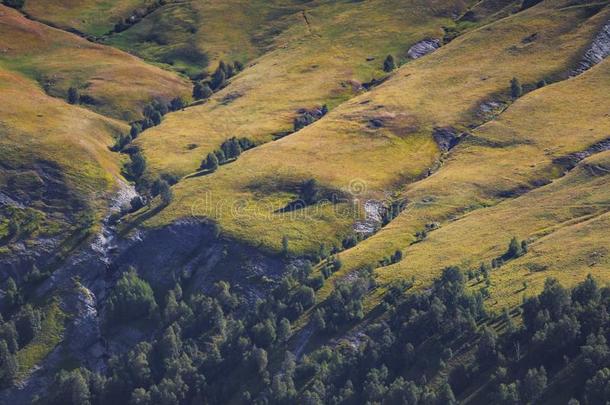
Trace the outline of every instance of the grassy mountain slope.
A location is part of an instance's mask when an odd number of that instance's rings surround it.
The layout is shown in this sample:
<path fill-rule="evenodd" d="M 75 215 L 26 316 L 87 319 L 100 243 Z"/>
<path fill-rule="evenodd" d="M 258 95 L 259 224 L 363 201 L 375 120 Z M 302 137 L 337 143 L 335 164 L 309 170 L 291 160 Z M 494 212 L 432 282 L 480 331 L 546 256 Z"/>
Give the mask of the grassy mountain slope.
<path fill-rule="evenodd" d="M 512 235 L 534 241 L 544 235 L 544 230 L 560 231 L 561 224 L 607 210 L 604 200 L 608 198 L 607 190 L 595 184 L 573 184 L 571 179 L 579 180 L 589 172 L 582 169 L 557 182 L 563 186 L 562 193 L 553 191 L 554 184 L 519 196 L 562 175 L 566 168 L 560 164 L 562 159 L 607 139 L 610 133 L 610 124 L 604 102 L 606 97 L 605 84 L 609 81 L 610 63 L 604 62 L 582 76 L 554 84 L 526 95 L 510 107 L 500 118 L 479 128 L 455 150 L 439 171 L 426 179 L 408 186 L 405 195 L 410 202 L 409 207 L 396 219 L 377 234 L 340 255 L 347 271 L 390 255 L 398 248 L 407 256 L 403 262 L 379 270 L 385 281 L 401 279 L 407 273 L 425 283 L 445 266 L 458 265 L 475 270 L 483 260 L 487 263 L 504 252 Z M 415 233 L 432 223 L 440 224 L 442 228 L 431 232 L 426 240 L 416 243 Z M 552 264 L 561 258 L 551 254 L 544 256 L 547 262 L 531 269 L 563 268 Z M 590 251 L 576 248 L 568 253 L 573 260 L 584 262 Z M 598 193 L 595 204 L 588 203 L 588 189 Z M 435 240 L 449 230 L 453 230 L 452 240 Z M 570 246 L 569 232 L 562 230 L 566 239 L 556 246 Z M 577 246 L 586 246 L 588 238 L 578 238 Z M 496 218 L 491 213 L 497 208 L 485 208 L 501 203 Z M 536 279 L 541 283 L 546 272 L 542 272 Z M 537 195 L 546 198 L 543 203 L 534 199 Z M 603 237 L 592 246 L 605 244 Z M 327 287 L 322 296 L 329 291 Z"/>
<path fill-rule="evenodd" d="M 609 125 L 604 106 L 605 88 L 608 78 L 608 62 L 579 77 L 548 86 L 526 95 L 514 104 L 499 118 L 473 131 L 472 135 L 454 150 L 439 172 L 428 178 L 407 187 L 404 195 L 411 201 L 410 208 L 376 235 L 344 255 L 348 267 L 356 267 L 371 259 L 367 254 L 386 255 L 415 241 L 415 232 L 423 229 L 427 223 L 443 222 L 470 210 L 494 204 L 508 197 L 515 196 L 544 183 L 560 175 L 564 169 L 553 160 L 583 150 L 608 137 Z"/>
<path fill-rule="evenodd" d="M 120 1 L 98 0 L 56 0 L 46 1 L 30 0 L 25 3 L 24 11 L 38 20 L 45 21 L 52 25 L 66 29 L 72 29 L 98 36 L 107 33 L 113 28 L 115 23 L 120 20 L 129 16 L 132 11 L 143 7 L 154 2 L 151 0 L 136 0 Z"/>
<path fill-rule="evenodd" d="M 296 253 L 317 250 L 319 243 L 337 244 L 341 237 L 350 232 L 350 223 L 354 223 L 354 211 L 338 204 L 348 215 L 337 214 L 330 205 L 309 207 L 299 213 L 274 213 L 295 198 L 294 191 L 298 182 L 311 177 L 316 178 L 325 188 L 339 192 L 349 192 L 354 179 L 366 185 L 367 191 L 358 198 L 382 198 L 384 193 L 423 176 L 441 155 L 432 136 L 433 128 L 451 125 L 459 130 L 469 130 L 468 126 L 483 121 L 478 112 L 480 104 L 492 100 L 508 102 L 508 82 L 515 75 L 528 84 L 565 73 L 573 66 L 604 20 L 604 13 L 592 17 L 585 7 L 564 8 L 565 2 L 543 4 L 466 34 L 429 56 L 407 64 L 381 86 L 341 105 L 320 121 L 292 135 L 247 152 L 236 162 L 222 167 L 214 174 L 184 180 L 176 187 L 177 201 L 154 220 L 154 224 L 166 223 L 178 217 L 192 214 L 213 216 L 228 233 L 256 244 L 279 249 L 282 236 L 287 234 Z M 140 138 L 141 144 L 154 170 L 162 170 L 160 164 L 178 162 L 183 165 L 190 153 L 184 144 L 179 159 L 160 147 L 169 133 L 163 125 Z M 246 203 L 247 214 L 234 218 L 232 203 L 242 206 Z M 177 123 L 182 114 L 195 114 L 199 107 L 174 115 Z M 243 95 L 227 107 L 247 102 L 247 97 Z M 212 103 L 209 108 L 220 112 L 226 107 Z M 524 42 L 524 38 L 539 32 L 534 42 Z M 231 125 L 219 117 L 213 121 L 220 126 Z M 195 139 L 183 135 L 182 143 L 195 143 Z M 232 114 L 226 117 L 231 120 L 241 119 L 242 115 Z M 239 85 L 240 76 L 230 87 Z M 328 224 L 335 232 L 329 235 Z M 373 120 L 382 124 L 371 126 Z M 217 209 L 220 201 L 225 208 Z M 323 219 L 323 227 L 316 226 Z M 191 171 L 198 162 L 193 161 Z M 164 125 L 171 123 L 171 116 Z"/>
<path fill-rule="evenodd" d="M 106 203 L 109 193 L 117 188 L 116 182 L 120 175 L 120 163 L 108 148 L 116 135 L 127 130 L 126 125 L 117 121 L 103 117 L 78 106 L 71 106 L 64 102 L 48 96 L 30 79 L 11 72 L 0 70 L 0 115 L 2 119 L 0 126 L 0 182 L 3 199 L 2 226 L 2 244 L 40 236 L 59 236 L 63 239 L 71 231 L 90 226 Z M 19 225 L 16 230 L 10 227 Z"/>
<path fill-rule="evenodd" d="M 218 147 L 222 141 L 233 136 L 245 136 L 257 141 L 270 141 L 274 136 L 293 130 L 293 120 L 299 109 L 319 107 L 325 103 L 332 107 L 356 94 L 361 83 L 383 76 L 382 65 L 386 54 L 404 55 L 410 45 L 428 36 L 437 37 L 442 35 L 441 26 L 450 23 L 447 17 L 454 5 L 429 9 L 420 2 L 389 2 L 337 3 L 321 5 L 307 13 L 307 24 L 299 13 L 297 22 L 276 38 L 277 48 L 258 59 L 245 71 L 232 80 L 231 85 L 204 104 L 167 117 L 162 125 L 147 133 L 139 141 L 153 170 L 170 172 L 183 175 L 194 171 L 208 152 Z M 348 132 L 350 127 L 337 130 Z M 186 148 L 193 143 L 195 148 Z"/>
<path fill-rule="evenodd" d="M 174 74 L 146 64 L 134 57 L 118 50 L 92 43 L 75 35 L 64 32 L 27 19 L 15 10 L 0 5 L 0 66 L 22 73 L 37 81 L 50 95 L 65 98 L 69 87 L 79 88 L 82 97 L 87 95 L 86 106 L 97 112 L 124 120 L 133 120 L 141 117 L 141 109 L 154 98 L 168 101 L 177 96 L 190 97 L 191 84 L 186 80 Z"/>
<path fill-rule="evenodd" d="M 405 261 L 379 270 L 380 281 L 407 279 L 413 276 L 424 285 L 440 273 L 443 267 L 456 264 L 465 269 L 477 269 L 480 262 L 488 262 L 504 254 L 513 235 L 530 241 L 531 251 L 519 258 L 493 271 L 492 284 L 490 288 L 491 295 L 502 304 L 519 304 L 521 294 L 508 294 L 521 289 L 521 281 L 527 281 L 532 288 L 527 290 L 528 294 L 541 290 L 545 277 L 557 277 L 566 287 L 580 281 L 590 272 L 603 281 L 609 280 L 606 270 L 610 264 L 608 256 L 608 236 L 597 233 L 608 224 L 608 212 L 610 208 L 609 182 L 610 166 L 610 152 L 603 152 L 584 161 L 568 175 L 521 197 L 497 205 L 491 208 L 478 210 L 446 225 L 430 234 L 425 241 L 412 245 L 405 250 Z"/>

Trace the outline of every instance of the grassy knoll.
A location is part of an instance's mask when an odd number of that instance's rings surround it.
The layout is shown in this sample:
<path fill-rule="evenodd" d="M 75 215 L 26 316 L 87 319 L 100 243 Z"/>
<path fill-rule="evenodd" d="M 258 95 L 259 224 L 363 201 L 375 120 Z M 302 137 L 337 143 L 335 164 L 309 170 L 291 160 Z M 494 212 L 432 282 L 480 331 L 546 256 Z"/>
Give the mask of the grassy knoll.
<path fill-rule="evenodd" d="M 75 35 L 64 32 L 27 19 L 15 10 L 0 5 L 0 67 L 17 71 L 37 81 L 51 95 L 67 99 L 68 87 L 75 87 L 79 89 L 84 105 L 97 112 L 124 120 L 132 120 L 141 117 L 141 111 L 145 105 L 155 98 L 167 101 L 176 96 L 190 97 L 191 86 L 188 81 L 174 74 L 144 63 L 135 57 L 114 49 L 92 43 Z"/>

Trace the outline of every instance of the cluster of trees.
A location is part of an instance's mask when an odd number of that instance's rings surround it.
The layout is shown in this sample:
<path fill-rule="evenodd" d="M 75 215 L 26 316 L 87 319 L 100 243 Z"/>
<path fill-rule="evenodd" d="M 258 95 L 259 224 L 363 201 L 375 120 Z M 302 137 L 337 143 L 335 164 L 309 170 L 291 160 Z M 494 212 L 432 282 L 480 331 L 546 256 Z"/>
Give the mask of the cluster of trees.
<path fill-rule="evenodd" d="M 363 301 L 366 294 L 375 286 L 375 282 L 372 269 L 366 268 L 357 273 L 355 279 L 351 280 L 342 280 L 336 283 L 332 292 L 328 299 L 315 311 L 312 320 L 314 327 L 319 331 L 336 332 L 345 326 L 362 319 L 364 315 Z"/>
<path fill-rule="evenodd" d="M 254 147 L 255 143 L 248 138 L 239 138 L 233 137 L 221 143 L 221 147 L 213 152 L 210 152 L 200 165 L 200 169 L 212 172 L 216 171 L 220 165 L 236 160 L 241 154 L 242 152 Z"/>
<path fill-rule="evenodd" d="M 120 135 L 116 140 L 115 145 L 110 149 L 116 152 L 122 151 L 134 140 L 138 137 L 141 132 L 149 128 L 159 125 L 162 121 L 164 115 L 171 111 L 176 111 L 184 108 L 185 104 L 184 100 L 180 97 L 176 97 L 169 102 L 169 104 L 156 100 L 146 105 L 143 111 L 144 118 L 141 120 L 132 122 L 130 126 L 130 133 Z"/>
<path fill-rule="evenodd" d="M 18 9 L 22 9 L 25 4 L 25 0 L 2 0 L 2 3 L 7 6 L 10 7 Z"/>
<path fill-rule="evenodd" d="M 144 9 L 134 10 L 129 17 L 120 20 L 115 24 L 113 32 L 118 33 L 126 30 L 135 24 L 139 22 L 147 15 L 158 9 L 160 7 L 172 1 L 173 0 L 156 0 L 151 3 Z"/>
<path fill-rule="evenodd" d="M 520 241 L 515 237 L 513 237 L 510 242 L 506 252 L 502 256 L 492 259 L 491 263 L 491 267 L 495 269 L 500 267 L 506 262 L 511 260 L 516 259 L 524 255 L 528 252 L 528 242 L 525 240 Z"/>
<path fill-rule="evenodd" d="M 214 92 L 220 90 L 226 85 L 226 81 L 244 69 L 244 67 L 242 63 L 238 61 L 233 62 L 233 64 L 227 63 L 220 61 L 219 65 L 211 77 L 208 77 L 196 82 L 193 89 L 193 98 L 197 100 L 209 98 Z"/>
<path fill-rule="evenodd" d="M 107 372 L 101 375 L 82 369 L 56 374 L 52 391 L 36 400 L 40 404 L 102 404 L 106 403 L 155 404 L 223 403 L 236 394 L 234 387 L 240 384 L 227 384 L 231 378 L 238 379 L 241 372 L 256 385 L 267 387 L 272 385 L 271 353 L 284 351 L 292 330 L 291 322 L 316 303 L 313 289 L 302 284 L 311 271 L 311 266 L 299 267 L 291 266 L 290 273 L 264 301 L 250 302 L 236 295 L 227 282 L 218 282 L 208 294 L 196 293 L 186 296 L 179 284 L 167 293 L 162 308 L 155 308 L 155 301 L 149 286 L 132 271 L 125 274 L 110 293 L 106 310 L 108 326 L 138 318 L 153 317 L 162 328 L 149 342 L 141 342 L 125 354 L 110 359 Z M 236 398 L 254 398 L 259 392 L 248 393 L 247 388 Z"/>
<path fill-rule="evenodd" d="M 322 262 L 320 268 L 320 273 L 312 276 L 308 279 L 307 284 L 316 291 L 320 289 L 324 286 L 326 280 L 334 273 L 340 270 L 342 266 L 342 262 L 336 255 L 332 255 Z"/>
<path fill-rule="evenodd" d="M 17 375 L 19 368 L 16 354 L 18 350 L 24 347 L 32 341 L 40 332 L 41 328 L 42 316 L 41 312 L 28 304 L 21 306 L 14 302 L 13 305 L 6 305 L 7 311 L 3 311 L 4 315 L 0 314 L 0 388 L 5 388 L 12 385 Z M 18 294 L 14 281 L 10 280 L 5 288 L 5 293 L 10 294 Z M 10 299 L 14 301 L 18 301 L 14 296 Z M 12 315 L 7 321 L 3 318 Z"/>
<path fill-rule="evenodd" d="M 591 276 L 571 291 L 566 290 L 556 280 L 548 279 L 540 295 L 525 299 L 521 310 L 495 317 L 486 311 L 483 292 L 466 287 L 467 279 L 458 267 L 447 268 L 428 290 L 407 293 L 413 283 L 403 282 L 390 286 L 382 301 L 383 316 L 372 319 L 355 333 L 345 336 L 350 343 L 321 346 L 298 359 L 286 349 L 291 346 L 303 351 L 300 335 L 310 330 L 316 342 L 325 341 L 363 319 L 363 299 L 375 284 L 371 270 L 363 270 L 355 277 L 338 283 L 329 298 L 316 306 L 315 290 L 309 286 L 312 269 L 308 263 L 298 266 L 290 264 L 287 275 L 265 299 L 250 300 L 240 297 L 227 282 L 218 282 L 209 292 L 185 294 L 179 284 L 166 293 L 162 304 L 158 306 L 152 290 L 133 270 L 125 274 L 110 293 L 106 310 L 109 325 L 138 318 L 154 318 L 161 328 L 149 341 L 141 342 L 124 354 L 112 357 L 104 374 L 81 369 L 56 374 L 52 391 L 36 400 L 40 404 L 90 404 L 117 403 L 136 404 L 255 403 L 355 404 L 360 403 L 455 404 L 461 396 L 474 393 L 480 402 L 504 404 L 536 403 L 552 400 L 553 390 L 548 387 L 553 379 L 571 379 L 571 403 L 598 404 L 610 400 L 610 348 L 606 342 L 610 332 L 610 288 L 600 288 Z M 3 375 L 14 368 L 14 350 L 36 332 L 37 316 L 24 308 L 24 314 L 2 323 L 0 349 Z M 293 331 L 293 322 L 308 309 L 313 309 L 309 324 L 296 336 Z M 331 255 L 326 265 L 335 271 L 341 266 Z M 513 322 L 513 316 L 521 316 L 520 322 Z"/>
<path fill-rule="evenodd" d="M 293 125 L 294 133 L 305 127 L 315 122 L 320 119 L 328 113 L 328 108 L 326 104 L 321 107 L 310 110 L 301 111 L 298 116 L 294 118 Z"/>
<path fill-rule="evenodd" d="M 379 266 L 382 267 L 388 266 L 399 262 L 403 260 L 403 254 L 401 250 L 396 250 L 390 257 L 386 257 L 379 261 Z"/>
<path fill-rule="evenodd" d="M 107 299 L 105 310 L 107 325 L 127 322 L 142 319 L 151 319 L 155 313 L 157 306 L 153 291 L 147 282 L 139 278 L 135 269 L 131 268 L 125 273 L 124 273 L 110 293 Z"/>
<path fill-rule="evenodd" d="M 6 243 L 15 239 L 22 239 L 31 235 L 39 229 L 41 223 L 45 216 L 43 212 L 29 207 L 24 208 L 16 207 L 11 205 L 0 207 L 0 215 L 9 220 L 5 232 L 0 233 L 0 243 Z"/>

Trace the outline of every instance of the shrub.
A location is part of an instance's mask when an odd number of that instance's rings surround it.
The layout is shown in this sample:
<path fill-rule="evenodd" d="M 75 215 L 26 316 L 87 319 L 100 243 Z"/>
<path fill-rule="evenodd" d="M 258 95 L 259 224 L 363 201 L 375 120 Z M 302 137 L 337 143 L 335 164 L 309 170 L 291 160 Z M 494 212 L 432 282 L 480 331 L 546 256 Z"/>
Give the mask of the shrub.
<path fill-rule="evenodd" d="M 122 134 L 118 136 L 118 137 L 115 141 L 115 143 L 111 148 L 112 151 L 117 152 L 122 151 L 132 140 L 131 136 Z"/>
<path fill-rule="evenodd" d="M 9 7 L 20 9 L 24 6 L 25 2 L 25 0 L 3 0 L 3 4 Z"/>
<path fill-rule="evenodd" d="M 177 98 L 172 99 L 170 103 L 170 110 L 175 111 L 182 109 L 185 105 L 184 101 L 179 97 L 175 97 Z"/>
<path fill-rule="evenodd" d="M 543 0 L 524 0 L 522 3 L 521 10 L 524 10 L 528 8 L 532 7 L 537 4 L 541 2 Z"/>
<path fill-rule="evenodd" d="M 201 169 L 205 169 L 210 171 L 213 172 L 217 170 L 219 165 L 219 160 L 215 153 L 209 153 L 205 159 L 203 161 L 201 165 Z"/>
<path fill-rule="evenodd" d="M 516 237 L 513 237 L 510 242 L 508 248 L 506 252 L 502 257 L 502 259 L 507 260 L 517 258 L 525 254 L 527 250 L 527 243 L 519 242 Z M 525 246 L 525 251 L 524 249 Z"/>
<path fill-rule="evenodd" d="M 397 68 L 394 57 L 392 55 L 388 55 L 385 60 L 383 66 L 383 70 L 388 73 L 391 72 Z"/>
<path fill-rule="evenodd" d="M 142 131 L 142 127 L 140 124 L 136 123 L 132 123 L 130 127 L 130 135 L 132 139 L 135 139 Z"/>
<path fill-rule="evenodd" d="M 321 191 L 316 179 L 308 179 L 301 184 L 300 191 L 300 198 L 308 205 L 314 204 L 319 201 Z"/>
<path fill-rule="evenodd" d="M 227 77 L 225 72 L 222 67 L 223 62 L 221 62 L 221 64 L 215 72 L 212 77 L 211 88 L 215 90 L 217 90 L 221 88 L 225 85 Z"/>
<path fill-rule="evenodd" d="M 521 97 L 523 93 L 523 90 L 519 80 L 515 77 L 512 78 L 510 84 L 511 97 L 515 99 Z"/>
<path fill-rule="evenodd" d="M 226 141 L 221 145 L 221 149 L 225 155 L 226 159 L 234 159 L 240 156 L 242 152 L 242 147 L 241 149 L 240 142 L 234 137 Z"/>
<path fill-rule="evenodd" d="M 132 268 L 124 274 L 110 293 L 107 302 L 107 321 L 112 321 L 123 322 L 133 320 L 150 318 L 153 314 L 157 307 L 153 292 L 149 284 L 145 281 L 139 278 L 135 270 Z"/>
<path fill-rule="evenodd" d="M 144 157 L 139 150 L 138 151 L 130 155 L 130 162 L 126 164 L 126 170 L 128 175 L 134 179 L 136 179 L 142 176 L 146 169 L 146 161 Z"/>
<path fill-rule="evenodd" d="M 222 164 L 226 162 L 226 157 L 224 152 L 222 149 L 218 149 L 213 152 L 216 157 L 218 160 L 219 164 Z"/>
<path fill-rule="evenodd" d="M 213 92 L 208 83 L 203 83 L 199 82 L 197 83 L 196 83 L 193 89 L 193 98 L 197 99 L 197 100 L 201 99 L 205 99 L 211 97 L 213 93 Z"/>
<path fill-rule="evenodd" d="M 169 205 L 173 200 L 173 192 L 170 186 L 167 181 L 163 180 L 160 180 L 159 190 L 159 194 L 161 198 L 162 204 L 165 206 Z"/>
<path fill-rule="evenodd" d="M 80 99 L 80 97 L 78 89 L 74 87 L 70 87 L 68 90 L 68 103 L 73 104 L 78 104 Z"/>

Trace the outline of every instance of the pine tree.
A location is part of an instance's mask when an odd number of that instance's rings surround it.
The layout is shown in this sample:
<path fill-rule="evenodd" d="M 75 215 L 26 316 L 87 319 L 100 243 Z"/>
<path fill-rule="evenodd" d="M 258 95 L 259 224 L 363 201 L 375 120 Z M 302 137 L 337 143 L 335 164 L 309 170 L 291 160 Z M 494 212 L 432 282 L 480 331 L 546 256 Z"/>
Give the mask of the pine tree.
<path fill-rule="evenodd" d="M 73 104 L 78 104 L 80 99 L 80 96 L 77 88 L 73 87 L 70 87 L 68 90 L 68 103 Z"/>
<path fill-rule="evenodd" d="M 10 386 L 13 382 L 16 376 L 18 369 L 17 361 L 14 355 L 8 350 L 8 346 L 4 340 L 0 340 L 0 387 L 5 387 Z"/>
<path fill-rule="evenodd" d="M 213 92 L 208 83 L 203 83 L 200 82 L 196 83 L 193 89 L 193 98 L 197 100 L 209 98 L 213 93 Z"/>
<path fill-rule="evenodd" d="M 202 163 L 201 168 L 204 169 L 208 170 L 211 172 L 213 172 L 217 170 L 219 166 L 219 160 L 216 155 L 215 153 L 209 153 Z"/>
<path fill-rule="evenodd" d="M 219 68 L 215 71 L 211 85 L 212 89 L 217 90 L 221 88 L 225 84 L 226 80 L 226 74 L 224 70 L 223 70 L 220 65 Z"/>
<path fill-rule="evenodd" d="M 397 68 L 394 57 L 392 55 L 388 55 L 385 60 L 383 66 L 383 70 L 388 73 L 391 72 Z"/>
<path fill-rule="evenodd" d="M 521 97 L 523 92 L 522 86 L 521 85 L 519 81 L 516 77 L 513 77 L 513 78 L 510 83 L 511 97 L 515 99 Z"/>
<path fill-rule="evenodd" d="M 163 206 L 166 206 L 170 204 L 173 200 L 173 192 L 170 186 L 167 181 L 161 179 L 160 183 L 160 187 L 159 192 Z"/>
<path fill-rule="evenodd" d="M 277 331 L 277 337 L 280 342 L 286 342 L 288 339 L 290 335 L 291 329 L 291 325 L 289 320 L 283 317 L 279 323 Z"/>
<path fill-rule="evenodd" d="M 505 259 L 510 259 L 519 257 L 523 255 L 523 251 L 522 246 L 518 241 L 516 237 L 513 237 L 510 242 L 509 245 L 508 249 L 505 255 Z"/>

